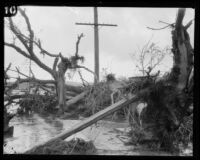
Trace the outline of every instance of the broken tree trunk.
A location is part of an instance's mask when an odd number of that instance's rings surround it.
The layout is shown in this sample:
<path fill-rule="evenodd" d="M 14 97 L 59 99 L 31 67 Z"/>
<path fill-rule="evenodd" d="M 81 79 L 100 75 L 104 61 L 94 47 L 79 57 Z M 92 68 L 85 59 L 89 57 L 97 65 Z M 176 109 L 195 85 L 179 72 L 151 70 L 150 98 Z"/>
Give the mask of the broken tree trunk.
<path fill-rule="evenodd" d="M 58 77 L 57 82 L 57 87 L 58 101 L 59 107 L 61 114 L 63 112 L 66 105 L 65 94 L 65 89 L 64 84 L 65 82 L 63 74 L 62 76 Z"/>
<path fill-rule="evenodd" d="M 184 8 L 180 8 L 178 11 L 177 17 L 176 19 L 175 28 L 172 32 L 172 36 L 173 48 L 172 50 L 174 55 L 174 63 L 171 75 L 172 75 L 172 80 L 176 82 L 175 86 L 181 93 L 186 87 L 188 78 L 193 66 L 193 51 L 192 47 L 190 43 L 190 38 L 188 33 L 187 32 L 188 27 L 191 25 L 191 21 L 185 26 L 182 25 L 183 17 L 184 19 L 186 9 Z"/>
<path fill-rule="evenodd" d="M 67 91 L 66 90 L 65 95 L 74 97 L 78 95 L 77 93 L 71 91 Z"/>
<path fill-rule="evenodd" d="M 80 94 L 67 101 L 66 104 L 67 108 L 66 106 L 65 111 L 67 111 L 70 106 L 76 103 L 85 97 L 85 96 L 88 92 L 89 91 L 84 91 L 86 92 L 83 92 Z"/>
<path fill-rule="evenodd" d="M 65 84 L 66 91 L 70 91 L 74 92 L 78 94 L 83 92 L 84 90 L 85 89 L 81 86 L 77 86 L 73 85 Z"/>
<path fill-rule="evenodd" d="M 58 139 L 62 139 L 63 140 L 72 135 L 88 127 L 105 117 L 122 108 L 130 104 L 131 103 L 135 102 L 139 100 L 139 94 L 143 94 L 149 90 L 144 89 L 146 90 L 139 91 L 141 92 L 135 96 L 135 95 L 130 97 L 129 99 L 123 99 L 112 105 L 97 113 L 93 115 L 87 119 L 74 126 L 74 127 L 69 130 L 68 130 L 63 133 L 62 133 L 51 139 L 46 142 L 40 144 L 25 152 L 25 153 L 30 152 L 30 151 L 42 146 L 50 143 Z"/>

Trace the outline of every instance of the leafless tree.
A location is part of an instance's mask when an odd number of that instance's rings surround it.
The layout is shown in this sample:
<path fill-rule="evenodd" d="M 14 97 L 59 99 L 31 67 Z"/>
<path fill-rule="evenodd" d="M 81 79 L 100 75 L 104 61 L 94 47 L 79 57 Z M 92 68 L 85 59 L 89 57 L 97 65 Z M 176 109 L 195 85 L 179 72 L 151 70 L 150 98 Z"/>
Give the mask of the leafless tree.
<path fill-rule="evenodd" d="M 164 49 L 159 48 L 155 43 L 151 43 L 151 40 L 150 40 L 141 48 L 143 49 L 138 48 L 138 52 L 135 52 L 137 53 L 131 55 L 133 60 L 136 65 L 137 69 L 141 72 L 143 76 L 148 75 L 146 76 L 150 75 L 155 68 L 159 66 L 164 58 L 164 57 L 170 53 L 170 49 L 167 47 Z"/>
<path fill-rule="evenodd" d="M 46 71 L 51 75 L 54 80 L 42 80 L 38 79 L 33 76 L 31 77 L 27 77 L 24 79 L 19 79 L 10 87 L 8 88 L 10 89 L 14 87 L 19 83 L 32 81 L 36 82 L 40 84 L 45 84 L 50 83 L 55 85 L 56 87 L 56 91 L 58 99 L 59 108 L 63 113 L 65 106 L 66 108 L 65 95 L 65 74 L 68 69 L 73 69 L 82 68 L 94 74 L 91 70 L 85 67 L 78 64 L 78 60 L 79 61 L 83 62 L 85 57 L 79 56 L 78 51 L 79 53 L 79 45 L 81 38 L 85 36 L 82 34 L 78 35 L 76 45 L 74 56 L 68 57 L 64 57 L 61 53 L 57 54 L 54 54 L 49 52 L 45 49 L 43 47 L 40 39 L 36 37 L 33 30 L 29 19 L 25 11 L 19 7 L 18 10 L 20 14 L 25 22 L 28 33 L 29 34 L 25 34 L 26 32 L 21 31 L 17 25 L 16 25 L 11 17 L 8 18 L 8 26 L 10 30 L 14 37 L 14 39 L 19 41 L 23 46 L 23 48 L 18 45 L 17 45 L 14 40 L 12 43 L 6 42 L 4 42 L 4 45 L 13 49 L 18 53 L 29 59 L 33 61 L 42 69 Z M 46 64 L 42 62 L 40 58 L 37 56 L 40 54 L 45 55 L 54 58 L 54 62 L 52 67 L 47 66 Z M 39 49 L 40 53 L 36 53 L 36 49 Z M 17 72 L 21 74 L 25 75 L 18 70 Z"/>

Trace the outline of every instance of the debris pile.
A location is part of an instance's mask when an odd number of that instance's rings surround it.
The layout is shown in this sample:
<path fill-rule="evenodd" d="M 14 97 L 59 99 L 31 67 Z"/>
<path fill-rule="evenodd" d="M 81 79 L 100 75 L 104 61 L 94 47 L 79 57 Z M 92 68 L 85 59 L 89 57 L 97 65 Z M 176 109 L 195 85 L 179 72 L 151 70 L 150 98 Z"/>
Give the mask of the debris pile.
<path fill-rule="evenodd" d="M 94 154 L 96 151 L 96 149 L 92 141 L 87 142 L 82 139 L 78 138 L 73 138 L 72 140 L 68 141 L 66 141 L 59 139 L 55 141 L 44 145 L 34 149 L 27 152 L 24 153 L 26 154 L 55 154 L 59 155 L 72 154 Z"/>

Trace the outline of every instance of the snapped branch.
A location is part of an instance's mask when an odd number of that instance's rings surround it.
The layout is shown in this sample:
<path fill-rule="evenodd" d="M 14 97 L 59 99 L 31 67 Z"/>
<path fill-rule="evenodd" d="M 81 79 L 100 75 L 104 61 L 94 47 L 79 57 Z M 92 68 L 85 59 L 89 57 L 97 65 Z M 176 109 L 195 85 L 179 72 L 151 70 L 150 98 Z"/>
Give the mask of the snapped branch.
<path fill-rule="evenodd" d="M 183 19 L 185 15 L 186 9 L 184 8 L 179 8 L 178 11 L 176 19 L 175 26 L 176 28 L 180 28 L 182 24 Z"/>
<path fill-rule="evenodd" d="M 57 56 L 54 61 L 53 68 L 54 71 L 56 71 L 56 67 L 59 59 Z"/>
<path fill-rule="evenodd" d="M 190 21 L 189 20 L 188 24 L 186 24 L 184 28 L 185 28 L 186 31 L 190 26 L 191 26 L 194 19 Z"/>

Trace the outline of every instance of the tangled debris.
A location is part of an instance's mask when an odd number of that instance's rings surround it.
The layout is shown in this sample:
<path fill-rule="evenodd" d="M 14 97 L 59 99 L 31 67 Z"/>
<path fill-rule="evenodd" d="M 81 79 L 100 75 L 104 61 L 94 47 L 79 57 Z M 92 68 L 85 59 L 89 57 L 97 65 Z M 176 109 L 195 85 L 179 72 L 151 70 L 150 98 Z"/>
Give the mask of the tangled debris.
<path fill-rule="evenodd" d="M 187 110 L 183 107 L 182 107 L 181 103 L 186 103 L 191 98 L 190 95 L 185 94 L 184 96 L 182 93 L 180 98 L 180 94 L 175 88 L 164 81 L 160 81 L 156 82 L 152 81 L 149 85 L 149 91 L 142 95 L 140 95 L 141 100 L 148 104 L 141 117 L 143 124 L 144 122 L 143 128 L 139 127 L 134 123 L 129 124 L 134 128 L 139 128 L 133 130 L 131 135 L 133 143 L 135 142 L 139 143 L 145 139 L 145 133 L 151 131 L 154 137 L 157 137 L 159 141 L 156 148 L 167 151 L 172 151 L 170 152 L 178 151 L 178 143 L 183 143 L 186 145 L 192 141 L 192 128 L 193 118 L 192 114 L 188 114 Z M 147 141 L 151 143 L 153 141 Z"/>
<path fill-rule="evenodd" d="M 24 153 L 27 154 L 54 154 L 61 155 L 78 154 L 94 154 L 96 151 L 96 149 L 92 141 L 89 141 L 87 142 L 82 139 L 78 138 L 73 138 L 72 140 L 68 141 L 66 141 L 59 139 L 55 141 L 44 145 L 34 149 Z"/>
<path fill-rule="evenodd" d="M 191 142 L 193 141 L 193 112 L 191 115 L 187 116 L 184 117 L 183 120 L 178 129 L 175 133 L 175 135 L 177 143 L 181 143 L 186 146 Z"/>
<path fill-rule="evenodd" d="M 101 82 L 93 86 L 88 88 L 89 92 L 90 91 L 88 95 L 87 95 L 85 99 L 85 103 L 84 108 L 85 106 L 85 113 L 83 113 L 87 116 L 89 116 L 107 107 L 111 104 L 110 94 L 112 93 L 110 89 L 109 88 L 108 84 L 104 82 Z"/>
<path fill-rule="evenodd" d="M 57 104 L 57 100 L 56 100 L 55 96 L 51 95 L 42 95 L 37 94 L 33 95 L 29 95 L 25 98 L 19 101 L 20 106 L 20 110 L 19 108 L 18 113 L 21 114 L 28 113 L 29 111 L 33 111 L 41 113 L 46 112 L 52 112 L 54 111 Z"/>

